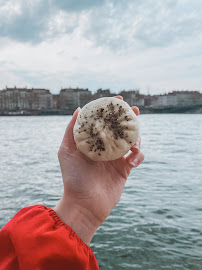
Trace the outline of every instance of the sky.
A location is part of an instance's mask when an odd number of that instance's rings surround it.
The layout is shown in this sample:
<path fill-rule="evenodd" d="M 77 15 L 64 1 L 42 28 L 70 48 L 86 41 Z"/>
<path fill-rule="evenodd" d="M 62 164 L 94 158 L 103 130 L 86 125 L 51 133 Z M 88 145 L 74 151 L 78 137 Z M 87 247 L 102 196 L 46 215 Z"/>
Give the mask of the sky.
<path fill-rule="evenodd" d="M 117 93 L 122 90 L 139 89 L 142 94 L 153 94 L 164 93 L 175 90 L 202 90 L 202 0 L 36 0 L 32 1 L 20 0 L 0 0 L 0 90 L 6 87 L 37 87 L 50 89 L 52 93 L 59 93 L 61 88 L 74 87 L 87 88 L 93 92 L 100 88 L 107 89 Z"/>

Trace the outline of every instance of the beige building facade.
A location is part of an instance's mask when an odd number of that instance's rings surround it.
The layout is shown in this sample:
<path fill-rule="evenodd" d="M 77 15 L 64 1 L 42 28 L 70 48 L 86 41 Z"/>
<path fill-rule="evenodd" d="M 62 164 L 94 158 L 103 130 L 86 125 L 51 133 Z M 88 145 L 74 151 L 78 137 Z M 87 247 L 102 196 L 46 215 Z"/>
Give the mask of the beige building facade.
<path fill-rule="evenodd" d="M 199 93 L 201 92 L 195 91 L 174 91 L 171 93 L 163 95 L 153 96 L 151 100 L 151 106 L 154 107 L 167 107 L 184 106 L 188 106 L 202 104 L 202 94 Z"/>
<path fill-rule="evenodd" d="M 49 90 L 45 89 L 41 89 L 33 88 L 30 89 L 26 88 L 19 88 L 13 87 L 15 88 L 7 88 L 1 91 L 0 92 L 0 109 L 11 110 L 41 110 L 52 109 L 53 107 L 53 100 L 52 95 Z"/>
<path fill-rule="evenodd" d="M 66 88 L 61 90 L 59 97 L 60 108 L 63 109 L 72 111 L 79 107 L 81 107 L 81 108 L 86 104 L 92 100 L 92 96 L 91 92 L 87 89 L 73 88 Z"/>

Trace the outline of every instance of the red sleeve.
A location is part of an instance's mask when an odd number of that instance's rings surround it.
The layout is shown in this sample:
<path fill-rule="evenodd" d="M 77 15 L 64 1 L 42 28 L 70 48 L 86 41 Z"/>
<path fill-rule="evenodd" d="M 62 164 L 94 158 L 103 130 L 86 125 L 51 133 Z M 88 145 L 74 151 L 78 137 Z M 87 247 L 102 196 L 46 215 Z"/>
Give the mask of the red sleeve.
<path fill-rule="evenodd" d="M 94 253 L 76 234 L 73 230 L 60 220 L 55 211 L 42 205 L 36 205 L 21 209 L 0 231 L 0 270 L 50 270 L 54 269 L 67 270 L 95 270 L 99 269 Z"/>

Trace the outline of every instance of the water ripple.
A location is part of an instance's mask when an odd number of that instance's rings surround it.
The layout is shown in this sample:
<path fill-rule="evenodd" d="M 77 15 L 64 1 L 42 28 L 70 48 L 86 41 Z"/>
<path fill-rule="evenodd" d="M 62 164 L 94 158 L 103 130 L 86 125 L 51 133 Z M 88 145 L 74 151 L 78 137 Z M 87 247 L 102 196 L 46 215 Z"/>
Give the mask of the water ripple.
<path fill-rule="evenodd" d="M 157 270 L 161 269 L 170 270 L 202 270 L 202 230 L 201 226 L 202 218 L 202 183 L 201 179 L 202 171 L 201 163 L 202 155 L 201 135 L 202 131 L 202 115 L 140 115 L 142 143 L 142 150 L 145 155 L 145 162 L 138 168 L 133 170 L 127 181 L 123 194 L 120 201 L 106 221 L 101 226 L 96 233 L 91 244 L 99 263 L 101 269 L 128 269 Z M 21 208 L 30 205 L 41 203 L 53 208 L 63 193 L 62 182 L 59 165 L 57 158 L 57 152 L 63 136 L 68 121 L 72 118 L 64 116 L 52 117 L 2 117 L 0 123 L 0 152 L 1 156 L 0 169 L 1 174 L 0 179 L 0 228 Z"/>

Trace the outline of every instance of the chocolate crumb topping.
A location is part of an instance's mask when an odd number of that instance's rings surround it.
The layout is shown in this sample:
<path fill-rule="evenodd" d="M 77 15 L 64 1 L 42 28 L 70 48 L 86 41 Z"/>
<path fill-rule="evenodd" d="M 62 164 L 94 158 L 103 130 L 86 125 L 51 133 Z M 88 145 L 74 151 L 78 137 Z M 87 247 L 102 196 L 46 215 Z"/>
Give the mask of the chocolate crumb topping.
<path fill-rule="evenodd" d="M 111 131 L 112 133 L 112 138 L 116 140 L 120 138 L 125 140 L 128 136 L 127 132 L 126 134 L 124 130 L 129 128 L 125 125 L 122 125 L 120 121 L 120 117 L 123 116 L 124 120 L 128 121 L 130 120 L 127 115 L 123 115 L 127 112 L 126 111 L 120 104 L 113 104 L 111 101 L 110 103 L 106 105 L 106 109 L 102 107 L 93 111 L 91 111 L 90 117 L 92 120 L 90 121 L 95 121 L 95 123 L 91 123 L 89 127 L 87 129 L 83 122 L 79 128 L 79 129 L 82 128 L 85 132 L 87 131 L 91 137 L 85 142 L 90 145 L 89 146 L 89 151 L 98 152 L 98 156 L 99 154 L 100 156 L 102 151 L 106 151 L 106 148 L 104 142 L 100 136 L 99 137 L 99 132 L 100 126 L 95 125 L 98 123 L 102 126 L 103 125 L 102 129 L 107 129 Z M 86 115 L 84 117 L 86 125 L 88 123 Z M 130 144 L 132 143 L 131 141 Z"/>
<path fill-rule="evenodd" d="M 115 104 L 120 107 L 118 109 L 118 111 L 117 111 L 111 101 L 111 103 L 107 105 L 107 106 L 109 113 L 107 113 L 103 119 L 104 119 L 105 125 L 106 126 L 110 129 L 108 130 L 113 130 L 113 135 L 116 140 L 120 137 L 120 138 L 124 138 L 124 133 L 123 128 L 125 127 L 122 127 L 120 121 L 119 123 L 118 119 L 125 111 L 122 106 L 119 106 L 119 104 Z M 101 109 L 102 111 L 102 108 Z"/>

